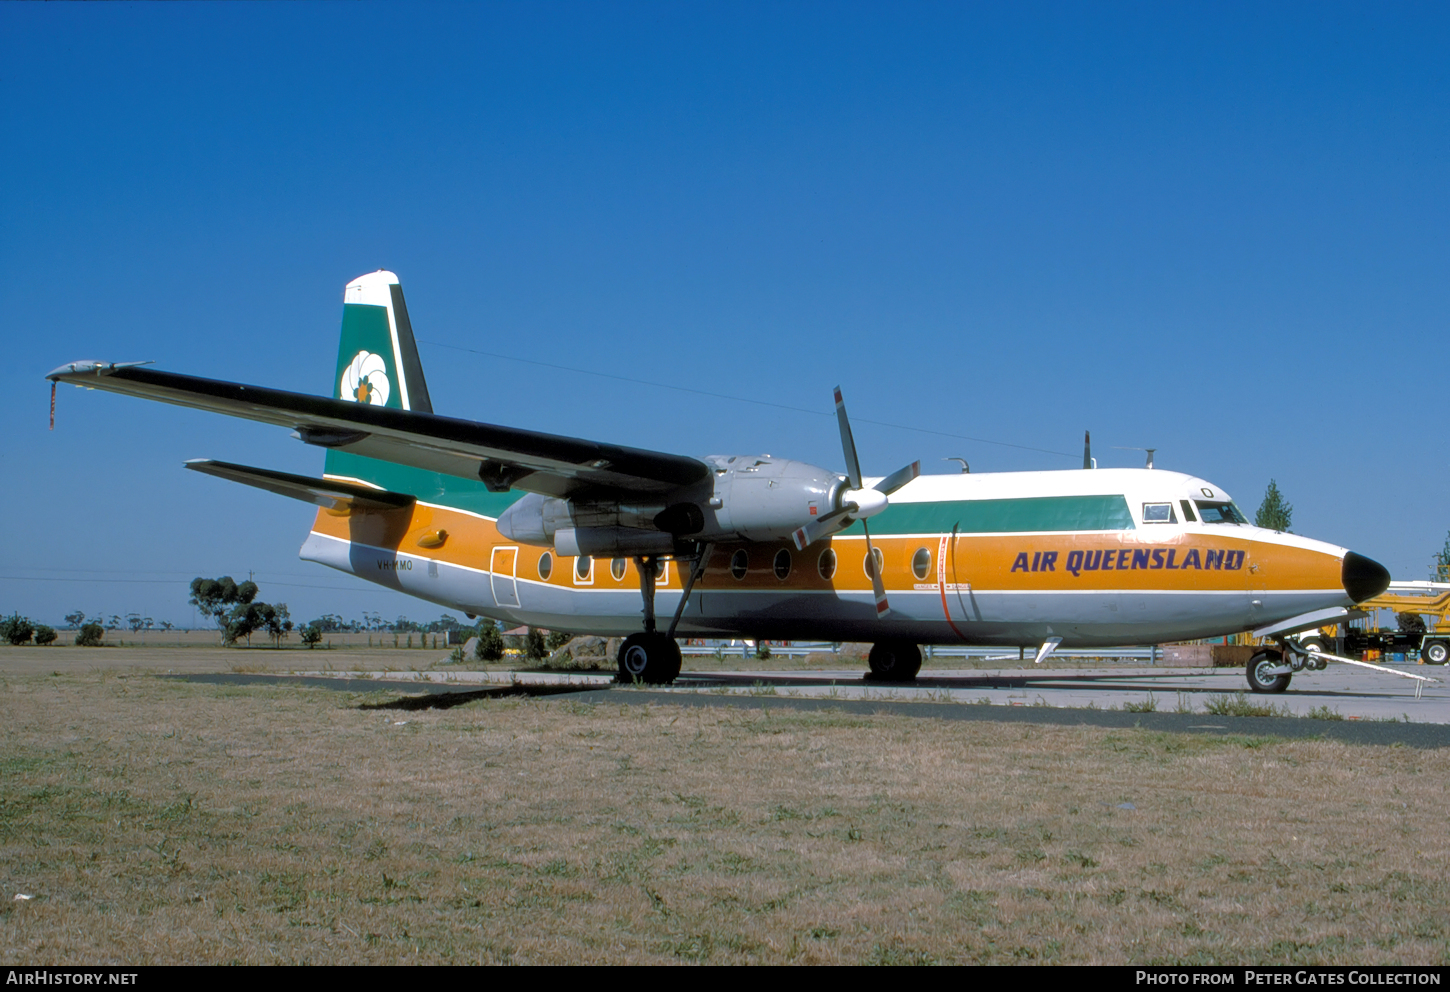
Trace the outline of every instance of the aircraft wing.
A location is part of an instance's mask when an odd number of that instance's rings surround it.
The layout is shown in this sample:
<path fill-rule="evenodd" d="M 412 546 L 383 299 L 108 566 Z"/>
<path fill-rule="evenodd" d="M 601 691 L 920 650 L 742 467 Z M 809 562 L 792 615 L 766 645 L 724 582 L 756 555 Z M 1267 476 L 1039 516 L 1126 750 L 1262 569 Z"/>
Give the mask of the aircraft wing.
<path fill-rule="evenodd" d="M 349 401 L 184 375 L 129 364 L 88 361 L 67 364 L 46 375 L 49 380 L 126 394 L 290 428 L 301 440 L 318 446 L 483 482 L 493 491 L 517 489 L 559 497 L 595 497 L 644 495 L 664 492 L 705 479 L 711 469 L 694 458 Z"/>

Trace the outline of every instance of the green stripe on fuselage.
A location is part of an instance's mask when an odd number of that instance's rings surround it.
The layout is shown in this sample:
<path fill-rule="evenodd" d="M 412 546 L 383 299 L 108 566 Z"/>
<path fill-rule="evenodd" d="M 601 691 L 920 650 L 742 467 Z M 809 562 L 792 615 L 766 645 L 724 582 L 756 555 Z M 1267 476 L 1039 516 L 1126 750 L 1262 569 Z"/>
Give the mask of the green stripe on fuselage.
<path fill-rule="evenodd" d="M 943 534 L 955 531 L 964 534 L 1132 530 L 1136 528 L 1124 496 L 1070 496 L 893 504 L 870 520 L 871 533 L 882 536 L 919 533 Z M 362 480 L 390 491 L 413 495 L 419 500 L 496 518 L 525 494 L 520 491 L 490 493 L 483 483 L 339 451 L 327 451 L 325 466 L 326 475 Z M 841 532 L 847 535 L 860 534 L 859 522 Z"/>
<path fill-rule="evenodd" d="M 921 533 L 936 534 L 950 533 L 955 528 L 958 533 L 1056 532 L 1130 530 L 1136 528 L 1124 496 L 1065 496 L 1006 499 L 895 503 L 869 520 L 872 534 L 888 535 Z M 845 534 L 860 533 L 859 523 L 840 532 Z"/>
<path fill-rule="evenodd" d="M 390 491 L 413 495 L 421 501 L 450 507 L 495 518 L 525 494 L 519 491 L 500 493 L 489 492 L 483 483 L 339 451 L 327 451 L 325 461 L 326 475 L 362 480 Z"/>

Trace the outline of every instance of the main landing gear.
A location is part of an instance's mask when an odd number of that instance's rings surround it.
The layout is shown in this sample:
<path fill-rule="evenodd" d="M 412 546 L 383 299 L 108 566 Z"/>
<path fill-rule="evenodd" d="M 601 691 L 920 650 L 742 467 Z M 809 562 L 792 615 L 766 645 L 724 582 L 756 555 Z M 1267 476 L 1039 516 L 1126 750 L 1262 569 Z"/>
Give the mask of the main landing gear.
<path fill-rule="evenodd" d="M 921 666 L 921 652 L 916 644 L 900 641 L 885 641 L 874 643 L 868 656 L 869 672 L 865 678 L 869 681 L 892 682 L 910 682 L 915 680 Z"/>
<path fill-rule="evenodd" d="M 713 547 L 707 544 L 697 548 L 697 559 L 682 592 L 680 602 L 665 633 L 657 632 L 654 606 L 655 583 L 659 568 L 660 556 L 636 556 L 634 560 L 640 579 L 644 611 L 644 631 L 627 637 L 618 652 L 618 681 L 626 683 L 669 684 L 675 680 L 682 668 L 682 655 L 674 633 L 689 599 L 693 586 L 703 572 Z"/>
<path fill-rule="evenodd" d="M 674 639 L 656 631 L 648 631 L 631 635 L 623 642 L 618 655 L 618 681 L 629 683 L 667 684 L 673 682 L 680 672 L 682 665 L 682 656 L 678 644 Z"/>

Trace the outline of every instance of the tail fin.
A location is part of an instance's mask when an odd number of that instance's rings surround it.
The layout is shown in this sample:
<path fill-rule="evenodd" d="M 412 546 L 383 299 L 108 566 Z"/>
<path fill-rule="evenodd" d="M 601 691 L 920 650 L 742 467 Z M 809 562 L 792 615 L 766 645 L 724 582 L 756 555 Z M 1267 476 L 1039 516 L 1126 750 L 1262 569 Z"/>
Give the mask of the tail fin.
<path fill-rule="evenodd" d="M 432 413 L 432 407 L 398 276 L 386 270 L 379 270 L 356 278 L 346 286 L 340 342 L 333 395 L 342 399 L 401 409 Z"/>

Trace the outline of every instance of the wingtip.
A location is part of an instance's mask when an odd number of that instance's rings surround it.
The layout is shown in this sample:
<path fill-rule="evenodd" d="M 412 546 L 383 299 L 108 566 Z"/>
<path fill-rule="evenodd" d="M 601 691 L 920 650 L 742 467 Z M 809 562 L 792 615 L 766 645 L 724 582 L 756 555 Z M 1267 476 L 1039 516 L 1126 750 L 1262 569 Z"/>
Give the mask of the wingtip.
<path fill-rule="evenodd" d="M 80 374 L 105 374 L 119 369 L 136 367 L 154 364 L 153 360 L 125 362 L 105 362 L 97 360 L 81 360 L 68 363 L 56 368 L 46 375 L 46 379 L 55 382 L 69 376 Z"/>
<path fill-rule="evenodd" d="M 52 381 L 58 381 L 65 376 L 95 371 L 104 367 L 106 363 L 96 360 L 82 360 L 64 364 L 47 373 L 45 379 Z"/>

